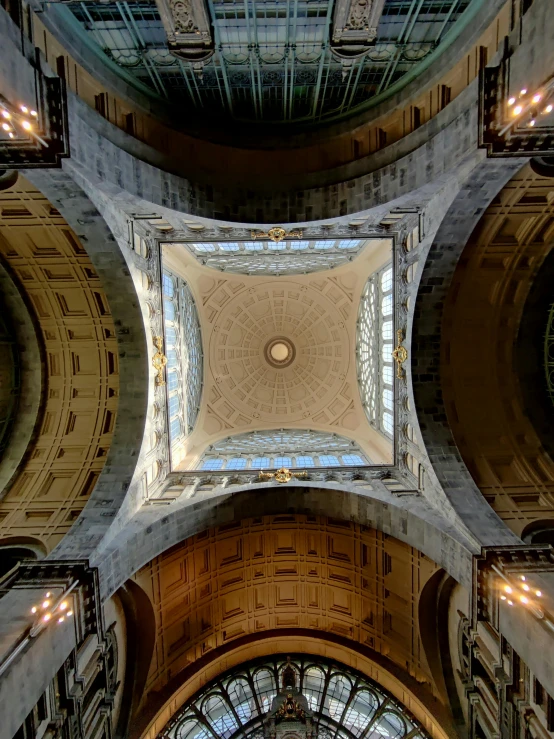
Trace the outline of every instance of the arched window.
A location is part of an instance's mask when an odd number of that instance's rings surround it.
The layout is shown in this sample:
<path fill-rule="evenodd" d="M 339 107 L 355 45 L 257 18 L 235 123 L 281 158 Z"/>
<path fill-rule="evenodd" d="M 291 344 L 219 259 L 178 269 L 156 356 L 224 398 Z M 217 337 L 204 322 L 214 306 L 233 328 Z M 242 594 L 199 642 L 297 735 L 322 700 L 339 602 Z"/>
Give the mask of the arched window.
<path fill-rule="evenodd" d="M 206 451 L 199 464 L 199 469 L 206 470 L 276 469 L 283 467 L 291 469 L 338 466 L 364 466 L 370 463 L 356 442 L 339 435 L 309 430 L 282 429 L 280 430 L 251 432 L 228 437 L 210 446 Z"/>
<path fill-rule="evenodd" d="M 371 276 L 365 286 L 361 301 L 358 319 L 357 348 L 357 368 L 359 388 L 363 405 L 371 425 L 389 437 L 393 435 L 394 374 L 392 352 L 394 347 L 393 312 L 393 267 L 389 265 L 379 272 Z"/>
<path fill-rule="evenodd" d="M 317 726 L 318 739 L 356 739 L 360 737 L 391 739 L 402 739 L 409 735 L 423 739 L 428 739 L 425 731 L 400 703 L 377 684 L 357 671 L 319 657 L 296 655 L 291 658 L 292 665 L 299 678 L 299 688 L 306 698 Z M 256 739 L 263 736 L 264 717 L 278 691 L 286 657 L 275 656 L 240 665 L 209 684 L 183 706 L 159 735 L 159 739 L 199 739 L 221 737 L 228 739 Z"/>
<path fill-rule="evenodd" d="M 165 350 L 167 360 L 167 396 L 170 440 L 172 446 L 179 442 L 192 431 L 199 411 L 202 387 L 203 360 L 200 327 L 193 297 L 187 284 L 179 277 L 164 269 L 162 280 L 164 315 Z"/>
<path fill-rule="evenodd" d="M 367 242 L 365 239 L 315 240 L 292 239 L 278 242 L 262 240 L 239 242 L 216 242 L 212 243 L 192 242 L 184 244 L 196 257 L 200 262 L 210 267 L 230 273 L 275 275 L 294 274 L 303 274 L 328 269 L 345 264 L 363 249 Z"/>

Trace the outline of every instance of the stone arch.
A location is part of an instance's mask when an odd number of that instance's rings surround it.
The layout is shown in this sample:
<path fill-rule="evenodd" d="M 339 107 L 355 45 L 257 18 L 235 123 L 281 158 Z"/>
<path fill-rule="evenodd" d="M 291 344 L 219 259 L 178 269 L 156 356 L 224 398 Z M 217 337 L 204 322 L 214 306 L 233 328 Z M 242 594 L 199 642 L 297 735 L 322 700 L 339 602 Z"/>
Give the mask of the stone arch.
<path fill-rule="evenodd" d="M 38 560 L 43 559 L 46 554 L 46 549 L 40 540 L 33 537 L 7 537 L 0 540 L 0 579 L 5 575 L 20 562 L 24 560 Z"/>
<path fill-rule="evenodd" d="M 456 514 L 482 545 L 513 543 L 519 541 L 506 527 L 486 502 L 471 477 L 459 452 L 446 417 L 441 379 L 441 343 L 443 306 L 459 259 L 468 240 L 487 206 L 510 179 L 526 162 L 521 159 L 486 159 L 480 163 L 466 179 L 443 219 L 430 248 L 420 281 L 413 319 L 411 363 L 412 391 L 422 439 L 433 471 L 448 501 Z"/>
<path fill-rule="evenodd" d="M 111 230 L 84 192 L 64 170 L 31 170 L 27 178 L 43 193 L 71 227 L 86 251 L 102 284 L 114 320 L 120 373 L 127 378 L 121 385 L 114 434 L 106 464 L 78 521 L 53 553 L 54 558 L 74 557 L 76 551 L 80 557 L 87 557 L 103 538 L 125 501 L 133 509 L 139 504 L 141 492 L 140 485 L 131 486 L 137 462 L 137 451 L 142 445 L 148 404 L 149 382 L 149 365 L 146 338 L 142 312 L 128 263 Z"/>
<path fill-rule="evenodd" d="M 167 721 L 183 704 L 222 672 L 239 666 L 261 656 L 266 657 L 281 654 L 303 654 L 339 662 L 348 667 L 353 667 L 366 675 L 371 675 L 375 681 L 406 707 L 433 737 L 456 737 L 455 730 L 446 709 L 424 692 L 414 679 L 393 664 L 362 644 L 354 646 L 339 636 L 312 629 L 292 629 L 278 630 L 244 637 L 229 645 L 206 655 L 177 676 L 163 693 L 154 697 L 154 702 L 138 716 L 129 739 L 155 739 Z"/>
<path fill-rule="evenodd" d="M 524 542 L 530 544 L 554 546 L 554 519 L 541 519 L 528 524 L 522 531 L 521 537 Z"/>
<path fill-rule="evenodd" d="M 471 586 L 472 557 L 478 552 L 474 544 L 468 540 L 422 498 L 403 498 L 385 493 L 362 494 L 352 485 L 350 490 L 333 482 L 323 483 L 298 482 L 294 485 L 255 485 L 238 486 L 233 493 L 224 493 L 201 501 L 179 500 L 169 506 L 144 508 L 128 521 L 115 538 L 105 541 L 91 557 L 91 564 L 99 568 L 102 596 L 106 598 L 149 561 L 193 535 L 201 533 L 211 526 L 231 524 L 246 517 L 274 514 L 292 515 L 297 513 L 326 516 L 372 527 L 417 548 L 467 587 Z"/>

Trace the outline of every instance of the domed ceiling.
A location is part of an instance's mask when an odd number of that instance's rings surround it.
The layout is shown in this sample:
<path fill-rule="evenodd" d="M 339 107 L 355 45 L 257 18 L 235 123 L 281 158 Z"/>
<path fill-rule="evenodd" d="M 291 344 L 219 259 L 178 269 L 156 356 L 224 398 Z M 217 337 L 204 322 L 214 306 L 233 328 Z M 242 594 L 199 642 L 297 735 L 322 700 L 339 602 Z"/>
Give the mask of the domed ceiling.
<path fill-rule="evenodd" d="M 355 357 L 357 314 L 362 291 L 368 276 L 391 260 L 390 241 L 372 240 L 354 262 L 334 269 L 307 275 L 276 277 L 225 275 L 201 265 L 184 246 L 173 244 L 164 246 L 164 266 L 185 277 L 194 293 L 201 326 L 205 363 L 202 407 L 194 430 L 187 441 L 187 466 L 193 465 L 207 445 L 232 434 L 264 429 L 301 428 L 336 433 L 355 440 L 373 462 L 389 462 L 391 457 L 390 442 L 367 423 L 358 386 Z"/>
<path fill-rule="evenodd" d="M 262 3 L 251 0 L 187 0 L 178 3 L 173 0 L 134 0 L 127 2 L 100 2 L 88 1 L 47 8 L 48 13 L 57 27 L 63 27 L 101 58 L 105 64 L 136 89 L 161 102 L 171 101 L 171 110 L 177 124 L 179 108 L 186 112 L 187 124 L 194 118 L 209 125 L 214 115 L 236 121 L 315 124 L 340 119 L 375 104 L 397 90 L 428 66 L 471 21 L 476 11 L 483 5 L 483 0 L 315 0 L 268 0 Z"/>

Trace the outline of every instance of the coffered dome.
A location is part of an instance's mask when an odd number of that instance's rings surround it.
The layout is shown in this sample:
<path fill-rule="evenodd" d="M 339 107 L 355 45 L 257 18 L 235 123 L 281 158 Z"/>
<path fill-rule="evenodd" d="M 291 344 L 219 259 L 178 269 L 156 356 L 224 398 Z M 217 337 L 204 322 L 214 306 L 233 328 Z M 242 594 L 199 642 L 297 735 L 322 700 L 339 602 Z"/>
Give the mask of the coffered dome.
<path fill-rule="evenodd" d="M 335 416 L 348 407 L 351 391 L 346 379 L 351 354 L 350 341 L 345 321 L 351 310 L 350 302 L 331 280 L 323 280 L 312 286 L 291 281 L 263 282 L 254 287 L 243 289 L 222 308 L 216 318 L 210 344 L 210 369 L 219 390 L 226 400 L 242 413 L 265 422 L 275 421 L 275 416 L 296 422 L 314 416 Z"/>

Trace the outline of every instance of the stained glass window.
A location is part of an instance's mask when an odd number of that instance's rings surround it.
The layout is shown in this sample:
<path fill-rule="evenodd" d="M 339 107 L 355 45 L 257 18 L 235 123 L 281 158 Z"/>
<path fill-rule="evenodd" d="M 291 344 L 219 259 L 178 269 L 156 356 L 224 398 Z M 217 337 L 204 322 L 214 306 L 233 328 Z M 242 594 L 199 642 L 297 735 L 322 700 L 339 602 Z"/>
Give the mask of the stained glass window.
<path fill-rule="evenodd" d="M 373 739 L 404 739 L 407 735 L 416 736 L 420 739 L 428 739 L 428 735 L 418 723 L 399 702 L 379 685 L 359 672 L 323 658 L 304 655 L 292 655 L 291 664 L 297 675 L 297 685 L 306 698 L 313 713 L 319 739 L 356 739 L 363 736 Z M 279 688 L 286 660 L 285 656 L 274 656 L 243 664 L 220 676 L 205 687 L 182 707 L 159 735 L 159 739 L 213 739 L 218 736 L 227 739 L 258 739 L 263 736 L 263 721 Z"/>

